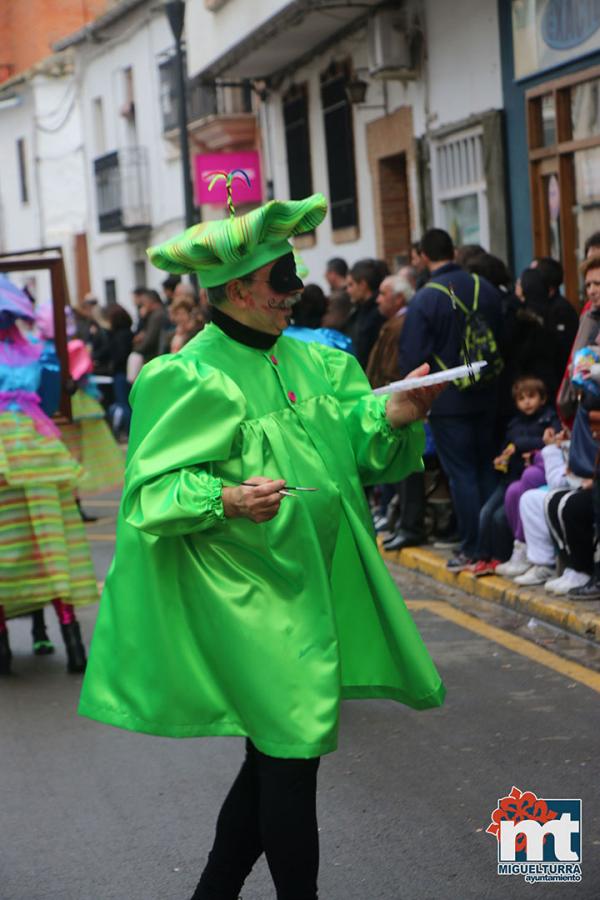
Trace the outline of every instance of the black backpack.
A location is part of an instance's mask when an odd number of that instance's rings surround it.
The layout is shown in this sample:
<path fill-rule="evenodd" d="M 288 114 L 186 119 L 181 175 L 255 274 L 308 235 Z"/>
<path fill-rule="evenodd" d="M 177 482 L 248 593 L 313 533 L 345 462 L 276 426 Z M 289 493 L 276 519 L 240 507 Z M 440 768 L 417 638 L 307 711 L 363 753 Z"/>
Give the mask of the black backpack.
<path fill-rule="evenodd" d="M 495 380 L 504 368 L 504 363 L 499 351 L 495 336 L 487 321 L 478 308 L 480 281 L 478 276 L 473 274 L 474 290 L 472 307 L 468 307 L 458 298 L 452 289 L 435 282 L 428 282 L 426 286 L 439 290 L 449 297 L 455 310 L 460 310 L 464 316 L 464 321 L 459 358 L 460 364 L 469 365 L 475 362 L 484 361 L 488 364 L 477 373 L 473 372 L 451 382 L 460 390 L 487 386 Z M 434 355 L 435 360 L 442 370 L 448 368 L 439 356 Z"/>

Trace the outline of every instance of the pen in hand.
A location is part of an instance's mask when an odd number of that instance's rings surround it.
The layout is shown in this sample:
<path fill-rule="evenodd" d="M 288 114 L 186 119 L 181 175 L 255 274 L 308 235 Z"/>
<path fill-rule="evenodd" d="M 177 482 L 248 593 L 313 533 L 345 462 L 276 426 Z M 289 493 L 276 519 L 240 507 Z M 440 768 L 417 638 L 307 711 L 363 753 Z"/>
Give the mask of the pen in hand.
<path fill-rule="evenodd" d="M 295 496 L 291 491 L 312 492 L 316 491 L 319 489 L 311 487 L 291 486 L 286 484 L 279 492 L 281 494 L 285 496 Z M 254 487 L 259 486 L 253 482 L 246 482 L 238 482 L 239 485 L 244 486 L 250 486 Z"/>

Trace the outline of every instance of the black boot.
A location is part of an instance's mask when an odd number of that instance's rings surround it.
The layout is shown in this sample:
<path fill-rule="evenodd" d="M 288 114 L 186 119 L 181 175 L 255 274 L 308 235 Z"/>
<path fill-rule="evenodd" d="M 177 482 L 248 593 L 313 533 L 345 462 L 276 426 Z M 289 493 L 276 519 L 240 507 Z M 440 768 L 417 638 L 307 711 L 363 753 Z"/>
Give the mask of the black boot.
<path fill-rule="evenodd" d="M 80 628 L 78 621 L 74 621 L 69 624 L 61 624 L 61 630 L 67 655 L 67 671 L 70 673 L 81 673 L 85 671 L 86 665 L 86 654 L 84 646 L 81 639 Z"/>
<path fill-rule="evenodd" d="M 6 631 L 0 632 L 0 677 L 5 676 L 9 676 L 11 673 L 11 666 L 12 654 L 10 648 L 7 629 Z"/>
<path fill-rule="evenodd" d="M 80 515 L 81 520 L 85 523 L 89 523 L 98 521 L 98 517 L 89 514 L 82 508 L 80 499 L 75 497 L 75 501 Z"/>
<path fill-rule="evenodd" d="M 34 655 L 49 655 L 55 652 L 54 644 L 49 640 L 46 628 L 43 608 L 35 611 L 32 615 L 32 629 L 33 651 Z"/>

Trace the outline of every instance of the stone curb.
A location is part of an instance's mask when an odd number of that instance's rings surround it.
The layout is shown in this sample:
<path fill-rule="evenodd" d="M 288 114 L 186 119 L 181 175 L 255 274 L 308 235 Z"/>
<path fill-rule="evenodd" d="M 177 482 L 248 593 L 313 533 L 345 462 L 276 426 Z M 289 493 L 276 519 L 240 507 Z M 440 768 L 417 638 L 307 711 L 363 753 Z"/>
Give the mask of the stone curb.
<path fill-rule="evenodd" d="M 386 560 L 431 576 L 437 581 L 460 589 L 466 592 L 508 607 L 600 644 L 600 617 L 598 603 L 578 603 L 530 590 L 521 589 L 510 580 L 496 576 L 476 577 L 469 572 L 452 573 L 446 567 L 447 557 L 423 547 L 405 548 L 400 551 L 386 552 L 379 541 L 381 554 Z"/>

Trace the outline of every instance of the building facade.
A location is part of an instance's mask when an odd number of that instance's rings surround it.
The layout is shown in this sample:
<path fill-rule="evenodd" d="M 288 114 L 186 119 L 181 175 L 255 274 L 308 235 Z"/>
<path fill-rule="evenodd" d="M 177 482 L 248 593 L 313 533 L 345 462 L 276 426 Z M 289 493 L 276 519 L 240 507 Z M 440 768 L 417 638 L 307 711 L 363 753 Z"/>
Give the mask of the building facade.
<path fill-rule="evenodd" d="M 92 288 L 103 303 L 118 302 L 132 310 L 131 290 L 136 286 L 148 285 L 159 288 L 164 275 L 147 265 L 146 248 L 165 239 L 184 227 L 181 163 L 177 140 L 170 137 L 169 99 L 164 70 L 172 59 L 173 39 L 166 16 L 160 8 L 140 0 L 126 0 L 90 25 L 60 42 L 56 47 L 73 53 L 81 113 L 88 207 L 87 234 Z"/>
<path fill-rule="evenodd" d="M 118 0 L 63 0 L 59 3 L 49 3 L 45 0 L 26 0 L 26 2 L 4 2 L 0 4 L 0 84 L 26 72 L 52 55 L 52 44 L 66 35 L 85 25 L 104 13 L 108 7 L 115 5 Z"/>
<path fill-rule="evenodd" d="M 411 243 L 431 224 L 449 229 L 457 243 L 480 243 L 510 263 L 517 275 L 534 255 L 555 255 L 564 262 L 566 294 L 577 304 L 580 287 L 578 271 L 586 238 L 600 226 L 600 11 L 588 0 L 396 0 L 340 4 L 324 0 L 202 0 L 186 6 L 189 141 L 199 219 L 226 215 L 223 193 L 206 194 L 209 172 L 243 162 L 260 189 L 253 202 L 300 196 L 320 189 L 329 199 L 330 213 L 320 230 L 297 240 L 313 281 L 322 281 L 326 259 L 340 255 L 350 263 L 364 256 L 384 257 L 392 267 L 409 257 Z M 138 283 L 159 287 L 162 275 L 146 264 L 145 249 L 185 227 L 173 39 L 163 8 L 141 0 L 97 1 L 80 9 L 67 1 L 52 12 L 33 2 L 3 5 L 0 19 L 0 252 L 59 245 L 63 247 L 72 301 L 92 289 L 104 303 L 116 299 L 130 306 L 130 290 Z M 48 40 L 63 33 L 50 56 Z M 28 22 L 39 13 L 27 42 Z M 241 195 L 239 211 L 250 208 Z"/>
<path fill-rule="evenodd" d="M 510 201 L 510 219 L 516 272 L 522 271 L 534 255 L 551 255 L 562 260 L 565 272 L 565 288 L 570 301 L 578 306 L 580 290 L 578 267 L 584 256 L 585 239 L 600 228 L 600 5 L 582 0 L 514 0 L 510 3 L 500 0 L 498 9 L 502 52 L 502 78 L 508 142 L 508 178 Z"/>
<path fill-rule="evenodd" d="M 409 257 L 411 243 L 432 223 L 448 229 L 458 243 L 482 243 L 504 258 L 509 250 L 505 195 L 501 64 L 496 0 L 461 0 L 449 5 L 431 0 L 337 5 L 333 15 L 330 3 L 271 0 L 248 4 L 240 0 L 187 4 L 188 68 L 191 79 L 207 88 L 249 91 L 247 113 L 255 118 L 256 128 L 247 134 L 232 122 L 220 131 L 218 148 L 213 140 L 218 121 L 227 114 L 222 109 L 194 126 L 196 149 L 229 152 L 257 147 L 261 153 L 263 197 L 298 197 L 319 189 L 328 197 L 331 212 L 317 233 L 298 239 L 298 246 L 309 269 L 309 280 L 321 280 L 327 258 L 342 255 L 349 263 L 366 256 L 382 257 L 393 267 Z"/>
<path fill-rule="evenodd" d="M 86 234 L 88 213 L 83 146 L 83 131 L 72 64 L 67 56 L 53 56 L 23 75 L 15 77 L 0 87 L 0 157 L 3 161 L 0 177 L 0 253 L 17 252 L 48 247 L 62 247 L 71 300 L 90 289 Z M 31 287 L 39 300 L 49 299 L 49 276 L 39 273 L 20 274 L 17 280 L 21 283 L 31 279 Z"/>

